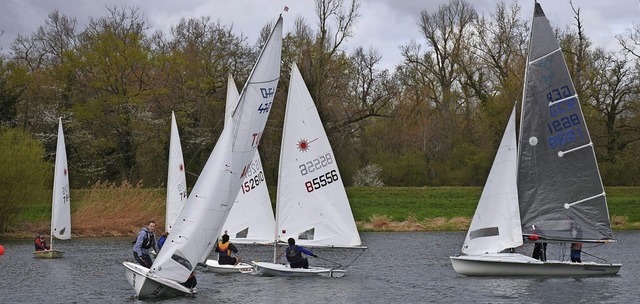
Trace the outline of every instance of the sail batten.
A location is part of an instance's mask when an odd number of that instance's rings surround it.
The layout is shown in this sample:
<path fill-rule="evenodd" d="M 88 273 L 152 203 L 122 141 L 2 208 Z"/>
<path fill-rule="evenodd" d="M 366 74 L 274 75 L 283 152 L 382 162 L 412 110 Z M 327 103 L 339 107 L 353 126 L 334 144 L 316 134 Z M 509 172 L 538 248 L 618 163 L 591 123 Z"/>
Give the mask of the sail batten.
<path fill-rule="evenodd" d="M 559 157 L 563 157 L 566 154 L 577 151 L 578 150 L 583 149 L 589 147 L 593 147 L 593 146 L 592 142 L 588 142 L 590 143 L 580 146 L 564 151 L 561 150 L 557 152 Z"/>

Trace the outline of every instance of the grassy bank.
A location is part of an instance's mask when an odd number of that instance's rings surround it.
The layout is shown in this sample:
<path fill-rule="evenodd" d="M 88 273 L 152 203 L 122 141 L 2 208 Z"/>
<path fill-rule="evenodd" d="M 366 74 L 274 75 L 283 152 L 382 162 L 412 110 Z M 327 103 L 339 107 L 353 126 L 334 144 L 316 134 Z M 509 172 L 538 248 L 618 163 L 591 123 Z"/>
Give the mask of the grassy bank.
<path fill-rule="evenodd" d="M 379 188 L 365 187 L 348 187 L 347 192 L 351 202 L 351 206 L 360 231 L 411 231 L 456 230 L 465 231 L 468 227 L 481 193 L 481 187 L 402 187 L 383 187 Z M 119 186 L 105 184 L 89 189 L 72 191 L 72 233 L 74 237 L 91 236 L 119 236 L 134 235 L 148 219 L 156 219 L 160 231 L 164 230 L 165 195 L 163 189 L 144 189 L 137 185 L 126 184 Z M 613 227 L 617 230 L 640 229 L 640 187 L 613 187 L 606 189 Z M 22 213 L 4 237 L 31 237 L 38 231 L 48 231 L 50 223 L 50 202 L 33 205 Z M 271 196 L 275 201 L 275 190 L 271 188 Z"/>

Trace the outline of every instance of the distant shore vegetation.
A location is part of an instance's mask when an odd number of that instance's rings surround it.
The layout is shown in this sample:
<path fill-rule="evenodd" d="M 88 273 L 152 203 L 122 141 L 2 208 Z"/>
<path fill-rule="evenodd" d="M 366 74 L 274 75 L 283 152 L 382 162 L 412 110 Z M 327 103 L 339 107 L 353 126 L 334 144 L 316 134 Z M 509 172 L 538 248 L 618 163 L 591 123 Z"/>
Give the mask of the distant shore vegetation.
<path fill-rule="evenodd" d="M 359 231 L 467 231 L 482 190 L 482 187 L 347 187 L 347 191 Z M 72 191 L 72 237 L 134 236 L 147 220 L 154 219 L 158 224 L 158 231 L 163 231 L 165 224 L 165 189 L 147 189 L 138 184 L 125 183 L 118 185 L 107 183 L 99 183 L 90 189 L 76 190 Z M 612 225 L 614 230 L 635 230 L 640 228 L 640 187 L 606 187 Z M 49 233 L 51 202 L 45 200 L 23 209 L 12 224 L 6 230 L 2 238 L 29 238 L 40 232 Z M 272 200 L 275 204 L 275 188 L 270 188 Z"/>

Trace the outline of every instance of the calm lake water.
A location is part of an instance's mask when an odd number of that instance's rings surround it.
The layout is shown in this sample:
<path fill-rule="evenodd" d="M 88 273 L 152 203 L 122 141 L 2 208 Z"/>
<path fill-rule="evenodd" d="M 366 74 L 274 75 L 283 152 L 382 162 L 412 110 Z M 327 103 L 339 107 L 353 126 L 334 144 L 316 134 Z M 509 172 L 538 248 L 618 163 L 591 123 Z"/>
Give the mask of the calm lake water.
<path fill-rule="evenodd" d="M 360 250 L 314 249 L 319 257 L 346 265 L 357 258 L 348 268 L 347 276 L 340 278 L 311 277 L 307 278 L 264 277 L 242 274 L 218 275 L 198 270 L 198 293 L 195 298 L 185 297 L 163 299 L 139 300 L 133 296 L 133 290 L 125 279 L 122 260 L 132 261 L 131 244 L 132 238 L 101 238 L 79 239 L 58 243 L 56 248 L 65 251 L 65 258 L 56 260 L 41 260 L 32 258 L 32 240 L 3 242 L 5 253 L 0 259 L 0 303 L 126 303 L 149 302 L 186 303 L 394 303 L 462 302 L 485 303 L 637 303 L 640 298 L 640 231 L 615 232 L 618 243 L 591 248 L 585 245 L 584 252 L 603 257 L 624 264 L 618 276 L 609 277 L 565 278 L 528 277 L 520 278 L 471 278 L 455 274 L 448 257 L 458 252 L 466 234 L 459 232 L 361 233 L 363 243 L 369 248 L 358 257 Z M 238 249 L 243 260 L 269 260 L 273 249 L 267 246 L 242 246 Z M 310 258 L 311 265 L 328 264 L 322 260 Z M 583 254 L 583 260 L 594 260 L 587 255 Z"/>

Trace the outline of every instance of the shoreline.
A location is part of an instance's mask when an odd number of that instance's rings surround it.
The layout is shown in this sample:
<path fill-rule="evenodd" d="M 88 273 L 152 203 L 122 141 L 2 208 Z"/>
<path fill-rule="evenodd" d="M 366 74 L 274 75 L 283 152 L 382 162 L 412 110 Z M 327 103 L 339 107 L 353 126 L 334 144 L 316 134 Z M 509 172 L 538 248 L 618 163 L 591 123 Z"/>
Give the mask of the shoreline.
<path fill-rule="evenodd" d="M 471 218 L 457 217 L 451 219 L 441 218 L 429 218 L 419 221 L 414 218 L 409 218 L 404 221 L 394 221 L 385 216 L 372 217 L 369 222 L 359 221 L 356 223 L 359 232 L 428 232 L 451 231 L 467 232 Z M 98 231 L 94 229 L 78 229 L 72 232 L 72 238 L 90 238 L 113 237 L 135 237 L 142 226 L 135 228 L 129 227 L 116 229 L 112 228 L 107 231 Z M 31 224 L 21 224 L 25 229 L 19 232 L 6 232 L 0 237 L 0 241 L 11 240 L 28 240 L 34 238 L 39 231 L 46 235 L 49 235 L 49 229 L 38 229 Z M 612 228 L 615 231 L 627 231 L 640 230 L 640 223 L 622 223 L 618 224 L 613 221 Z"/>

